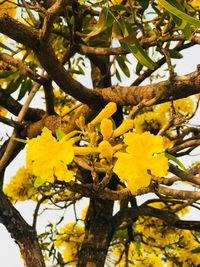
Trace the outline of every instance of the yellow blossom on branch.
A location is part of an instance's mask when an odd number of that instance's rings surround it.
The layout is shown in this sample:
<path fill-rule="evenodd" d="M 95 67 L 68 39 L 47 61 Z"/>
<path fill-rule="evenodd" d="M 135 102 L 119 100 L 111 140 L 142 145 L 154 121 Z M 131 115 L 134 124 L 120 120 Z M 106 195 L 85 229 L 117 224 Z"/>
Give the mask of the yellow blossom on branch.
<path fill-rule="evenodd" d="M 4 14 L 5 13 L 9 15 L 10 16 L 14 17 L 16 14 L 17 7 L 16 2 L 17 1 L 13 1 L 12 0 L 8 1 L 1 1 L 0 4 L 0 14 Z"/>
<path fill-rule="evenodd" d="M 106 118 L 104 118 L 101 122 L 100 127 L 101 133 L 103 137 L 104 140 L 107 140 L 112 136 L 113 132 L 113 124 L 111 120 Z"/>
<path fill-rule="evenodd" d="M 58 247 L 64 247 L 64 251 L 63 254 L 65 261 L 70 262 L 70 265 L 73 266 L 77 266 L 78 254 L 78 252 L 81 246 L 82 241 L 83 242 L 85 231 L 83 226 L 80 226 L 75 223 L 68 223 L 63 227 L 61 228 L 59 233 L 58 234 L 55 242 L 55 246 Z"/>
<path fill-rule="evenodd" d="M 111 145 L 108 141 L 104 140 L 99 144 L 100 156 L 100 158 L 104 158 L 108 160 L 110 162 L 112 158 L 114 151 L 113 147 Z"/>
<path fill-rule="evenodd" d="M 29 169 L 30 173 L 38 177 L 40 177 L 45 181 L 50 182 L 54 182 L 55 178 L 59 180 L 70 181 L 73 177 L 73 172 L 68 170 L 66 165 L 72 162 L 74 156 L 74 152 L 71 139 L 67 140 L 65 137 L 58 141 L 54 136 L 53 138 L 51 131 L 46 128 L 44 128 L 41 135 L 28 141 L 28 146 L 27 150 L 26 163 L 28 169 Z"/>
<path fill-rule="evenodd" d="M 8 112 L 6 109 L 1 106 L 0 107 L 0 116 L 6 116 L 6 115 Z"/>
<path fill-rule="evenodd" d="M 9 184 L 6 185 L 4 189 L 4 193 L 13 201 L 23 201 L 33 199 L 31 200 L 36 200 L 36 199 L 38 195 L 37 189 L 34 187 L 33 176 L 29 173 L 28 172 L 25 167 L 20 167 L 22 168 L 19 168 L 15 176 L 12 177 L 9 183 Z"/>
<path fill-rule="evenodd" d="M 99 153 L 99 148 L 95 147 L 91 147 L 90 146 L 86 147 L 74 147 L 74 154 L 77 155 L 86 155 L 95 153 Z"/>
<path fill-rule="evenodd" d="M 122 181 L 123 180 L 127 182 L 127 187 L 133 192 L 134 192 L 141 188 L 149 186 L 151 179 L 151 174 L 159 177 L 163 176 L 167 174 L 168 166 L 168 161 L 163 152 L 163 140 L 161 136 L 155 136 L 149 133 L 150 132 L 146 132 L 142 134 L 130 133 L 124 134 L 124 141 L 127 146 L 126 153 L 118 152 L 114 155 L 117 157 L 117 160 L 113 170 L 119 177 Z"/>
<path fill-rule="evenodd" d="M 104 118 L 108 118 L 112 116 L 117 110 L 117 105 L 113 102 L 109 102 L 100 112 L 90 123 L 89 125 L 95 125 L 101 122 Z"/>
<path fill-rule="evenodd" d="M 127 119 L 123 121 L 119 127 L 115 129 L 112 137 L 114 138 L 124 134 L 125 133 L 133 128 L 134 124 L 134 120 L 130 119 Z"/>

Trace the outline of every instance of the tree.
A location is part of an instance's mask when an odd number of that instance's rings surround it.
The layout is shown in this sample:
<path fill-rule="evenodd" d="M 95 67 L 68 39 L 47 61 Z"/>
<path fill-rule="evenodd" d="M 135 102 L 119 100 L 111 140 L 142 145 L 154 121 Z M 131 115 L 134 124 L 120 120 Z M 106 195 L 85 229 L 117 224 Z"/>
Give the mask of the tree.
<path fill-rule="evenodd" d="M 200 8 L 199 1 L 169 0 L 148 1 L 136 0 L 90 1 L 74 0 L 22 1 L 1 1 L 0 6 L 0 106 L 0 122 L 13 128 L 13 132 L 8 138 L 2 137 L 0 151 L 0 176 L 1 180 L 0 201 L 0 221 L 6 228 L 19 247 L 26 267 L 60 266 L 167 266 L 199 266 L 199 237 L 200 221 L 184 220 L 183 215 L 189 212 L 191 207 L 199 209 L 199 162 L 194 162 L 190 153 L 200 146 L 200 136 L 199 125 L 190 125 L 190 119 L 198 116 L 200 74 L 199 67 L 193 72 L 182 75 L 177 75 L 175 60 L 182 58 L 181 51 L 200 44 L 199 30 L 200 26 L 199 15 Z M 76 221 L 65 224 L 65 215 L 61 216 L 60 222 L 48 224 L 44 233 L 36 233 L 40 210 L 49 204 L 54 205 L 66 214 L 70 205 L 74 205 L 87 198 L 90 205 L 84 210 L 81 218 L 77 217 Z M 26 145 L 27 150 L 26 155 L 26 165 L 21 167 L 7 185 L 4 181 L 5 170 Z M 14 206 L 17 201 L 34 201 L 35 207 L 32 226 L 28 224 Z M 45 103 L 45 111 L 38 106 L 30 107 L 31 100 L 39 94 Z M 88 67 L 92 72 L 86 76 L 92 85 L 87 87 L 82 81 Z M 137 197 L 152 193 L 147 200 L 141 204 L 137 201 Z M 186 156 L 191 164 L 186 168 L 183 163 L 181 156 Z M 133 80 L 128 86 L 121 86 L 127 77 Z"/>

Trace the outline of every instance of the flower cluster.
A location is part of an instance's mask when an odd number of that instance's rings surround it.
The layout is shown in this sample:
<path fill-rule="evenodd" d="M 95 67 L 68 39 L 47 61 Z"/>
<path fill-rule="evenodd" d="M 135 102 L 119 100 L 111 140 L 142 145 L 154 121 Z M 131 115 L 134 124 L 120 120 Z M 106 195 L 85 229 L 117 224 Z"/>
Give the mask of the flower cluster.
<path fill-rule="evenodd" d="M 159 177 L 163 176 L 167 174 L 168 166 L 168 162 L 163 152 L 164 151 L 163 144 L 163 140 L 161 136 L 155 136 L 149 133 L 150 132 L 146 132 L 142 134 L 130 133 L 124 134 L 124 141 L 127 146 L 126 152 L 120 152 L 116 153 L 117 161 L 114 167 L 113 171 L 118 175 L 120 179 L 127 181 L 127 187 L 132 191 L 136 191 L 142 187 L 146 187 L 150 184 L 151 178 L 151 174 Z"/>
<path fill-rule="evenodd" d="M 72 180 L 76 172 L 74 161 L 74 157 L 82 158 L 86 164 L 90 165 L 91 159 L 94 168 L 101 168 L 106 172 L 112 169 L 115 174 L 123 181 L 131 192 L 136 192 L 138 189 L 149 186 L 152 176 L 161 177 L 167 175 L 168 165 L 168 161 L 164 153 L 164 146 L 163 137 L 154 135 L 149 132 L 145 132 L 140 134 L 133 132 L 134 121 L 130 119 L 125 119 L 116 129 L 111 117 L 117 110 L 116 104 L 111 102 L 106 105 L 104 109 L 86 126 L 82 117 L 76 122 L 82 132 L 74 131 L 67 134 L 61 131 L 57 133 L 57 138 L 53 136 L 52 132 L 48 128 L 43 128 L 41 135 L 27 141 L 26 167 L 28 173 L 35 177 L 34 184 L 36 188 L 45 183 L 53 183 L 57 180 L 68 182 Z M 78 141 L 81 141 L 79 147 L 73 144 Z M 80 134 L 79 137 L 74 135 Z M 132 132 L 126 133 L 131 130 Z"/>
<path fill-rule="evenodd" d="M 72 141 L 64 137 L 60 140 L 58 140 L 52 135 L 51 131 L 46 128 L 44 128 L 41 135 L 28 141 L 28 144 L 26 160 L 27 167 L 32 175 L 41 177 L 45 181 L 53 183 L 56 177 L 59 180 L 70 181 L 73 177 L 73 172 L 68 169 L 67 165 L 72 162 L 74 156 L 74 152 L 72 144 Z"/>
<path fill-rule="evenodd" d="M 34 181 L 33 176 L 29 173 L 25 167 L 20 167 L 22 168 L 19 168 L 15 176 L 11 178 L 10 183 L 4 187 L 4 192 L 13 202 L 20 201 L 31 200 L 29 199 L 35 200 L 37 199 L 38 193 L 37 189 L 34 186 Z"/>
<path fill-rule="evenodd" d="M 60 231 L 57 236 L 55 243 L 56 247 L 64 247 L 64 251 L 63 253 L 64 259 L 66 262 L 70 262 L 70 266 L 76 266 L 77 264 L 78 256 L 78 252 L 82 243 L 84 239 L 84 232 L 85 234 L 84 227 L 82 226 L 80 226 L 75 223 L 67 223 L 64 227 L 60 229 Z"/>

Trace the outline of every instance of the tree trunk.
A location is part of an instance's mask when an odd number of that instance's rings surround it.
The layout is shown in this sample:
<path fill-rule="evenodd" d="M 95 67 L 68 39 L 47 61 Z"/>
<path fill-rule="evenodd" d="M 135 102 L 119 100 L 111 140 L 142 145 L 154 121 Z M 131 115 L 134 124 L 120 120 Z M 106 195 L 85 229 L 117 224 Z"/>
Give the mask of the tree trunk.
<path fill-rule="evenodd" d="M 103 267 L 105 263 L 106 258 L 109 246 L 113 236 L 112 214 L 113 212 L 113 201 L 104 200 L 96 199 L 91 199 L 85 222 L 85 238 L 81 249 L 79 253 L 79 258 L 78 267 Z"/>
<path fill-rule="evenodd" d="M 46 266 L 44 260 L 37 238 L 37 235 L 35 229 L 34 229 L 28 224 L 26 222 L 6 197 L 0 189 L 0 223 L 1 223 L 6 227 L 12 238 L 14 238 L 16 242 L 19 246 L 22 257 L 24 261 L 24 266 L 27 267 L 44 267 Z"/>

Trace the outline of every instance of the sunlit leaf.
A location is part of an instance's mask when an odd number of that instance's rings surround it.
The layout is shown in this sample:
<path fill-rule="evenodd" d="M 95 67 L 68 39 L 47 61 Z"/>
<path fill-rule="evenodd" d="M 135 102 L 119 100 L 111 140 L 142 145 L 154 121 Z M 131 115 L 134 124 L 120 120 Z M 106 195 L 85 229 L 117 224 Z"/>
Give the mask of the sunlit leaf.
<path fill-rule="evenodd" d="M 159 3 L 168 11 L 178 17 L 184 20 L 190 24 L 191 24 L 197 27 L 200 27 L 200 21 L 197 19 L 192 17 L 178 9 L 170 4 L 168 1 L 164 0 L 158 0 Z"/>
<path fill-rule="evenodd" d="M 188 171 L 181 161 L 172 155 L 166 152 L 165 151 L 165 156 L 170 160 L 174 162 L 183 170 L 187 173 L 188 173 Z"/>
<path fill-rule="evenodd" d="M 17 141 L 23 143 L 27 143 L 27 140 L 19 138 L 13 138 Z"/>
<path fill-rule="evenodd" d="M 35 179 L 34 183 L 34 187 L 37 188 L 44 184 L 45 182 L 45 180 L 39 176 Z"/>
<path fill-rule="evenodd" d="M 58 140 L 60 140 L 66 135 L 64 131 L 61 129 L 57 129 L 56 132 L 56 136 Z"/>
<path fill-rule="evenodd" d="M 121 43 L 122 47 L 127 51 L 131 52 L 140 63 L 141 64 L 152 70 L 154 70 L 155 66 L 156 66 L 155 64 L 149 57 L 140 45 L 138 40 L 136 40 L 134 45 L 132 45 Z"/>

